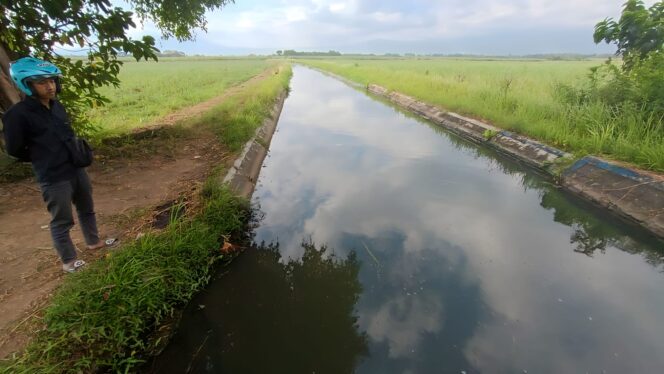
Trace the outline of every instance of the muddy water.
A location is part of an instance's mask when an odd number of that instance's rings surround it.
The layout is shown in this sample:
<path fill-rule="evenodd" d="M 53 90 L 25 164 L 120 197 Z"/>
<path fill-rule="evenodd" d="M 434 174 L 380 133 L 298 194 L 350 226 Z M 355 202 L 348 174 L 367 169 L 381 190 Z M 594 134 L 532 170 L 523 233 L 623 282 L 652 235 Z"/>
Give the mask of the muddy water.
<path fill-rule="evenodd" d="M 660 373 L 664 365 L 664 243 L 557 190 L 550 182 L 515 163 L 441 131 L 316 71 L 296 66 L 291 88 L 253 200 L 262 216 L 255 233 L 255 242 L 265 246 L 249 249 L 190 304 L 171 344 L 151 367 L 157 372 L 264 373 Z"/>

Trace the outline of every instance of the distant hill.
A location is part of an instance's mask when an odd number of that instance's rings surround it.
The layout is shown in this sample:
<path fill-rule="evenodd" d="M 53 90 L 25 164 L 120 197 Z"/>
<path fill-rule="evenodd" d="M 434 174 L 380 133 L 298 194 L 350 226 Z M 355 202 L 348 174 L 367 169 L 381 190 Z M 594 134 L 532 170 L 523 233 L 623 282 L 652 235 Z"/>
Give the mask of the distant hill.
<path fill-rule="evenodd" d="M 158 53 L 157 54 L 158 57 L 186 57 L 186 53 L 180 51 L 174 50 L 165 50 Z"/>

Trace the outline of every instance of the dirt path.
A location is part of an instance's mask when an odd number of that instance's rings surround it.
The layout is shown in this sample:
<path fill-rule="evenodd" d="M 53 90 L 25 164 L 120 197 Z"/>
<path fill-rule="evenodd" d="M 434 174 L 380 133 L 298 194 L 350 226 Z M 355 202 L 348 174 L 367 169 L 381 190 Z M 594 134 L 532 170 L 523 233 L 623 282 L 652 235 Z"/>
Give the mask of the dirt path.
<path fill-rule="evenodd" d="M 48 228 L 49 219 L 37 184 L 32 179 L 16 183 L 0 185 L 0 288 L 0 359 L 23 347 L 29 335 L 26 322 L 38 313 L 65 276 L 61 269 L 56 253 L 52 246 Z M 150 215 L 154 208 L 175 199 L 182 194 L 193 189 L 208 176 L 212 167 L 220 163 L 232 163 L 232 156 L 225 152 L 211 134 L 201 133 L 194 138 L 185 140 L 174 154 L 157 154 L 141 160 L 116 160 L 102 167 L 93 165 L 88 171 L 92 181 L 95 206 L 101 235 L 123 239 L 131 239 L 137 234 L 129 228 L 137 217 Z M 169 115 L 157 121 L 149 130 L 173 124 L 181 120 L 193 117 L 215 106 L 244 87 L 245 83 L 227 90 L 220 96 Z M 77 224 L 72 231 L 72 238 L 79 249 L 83 249 L 85 245 Z M 104 254 L 105 250 L 93 252 L 80 250 L 80 258 L 90 261 Z M 260 80 L 272 73 L 269 69 L 250 80 Z"/>

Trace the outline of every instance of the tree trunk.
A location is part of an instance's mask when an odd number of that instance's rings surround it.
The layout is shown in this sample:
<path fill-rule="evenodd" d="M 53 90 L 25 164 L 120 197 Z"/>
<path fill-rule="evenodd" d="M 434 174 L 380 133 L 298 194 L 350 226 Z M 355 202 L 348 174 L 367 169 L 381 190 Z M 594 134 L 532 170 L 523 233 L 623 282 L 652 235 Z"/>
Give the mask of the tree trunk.
<path fill-rule="evenodd" d="M 0 117 L 14 104 L 20 101 L 20 97 L 19 92 L 11 80 L 9 72 L 9 64 L 11 60 L 16 58 L 15 54 L 8 50 L 4 44 L 0 42 Z M 0 151 L 4 152 L 4 137 L 2 131 L 1 120 L 0 122 Z"/>
<path fill-rule="evenodd" d="M 4 44 L 0 42 L 0 107 L 3 113 L 12 105 L 20 101 L 19 92 L 11 80 L 9 72 L 9 65 L 12 59 L 16 58 L 12 52 L 7 50 Z"/>

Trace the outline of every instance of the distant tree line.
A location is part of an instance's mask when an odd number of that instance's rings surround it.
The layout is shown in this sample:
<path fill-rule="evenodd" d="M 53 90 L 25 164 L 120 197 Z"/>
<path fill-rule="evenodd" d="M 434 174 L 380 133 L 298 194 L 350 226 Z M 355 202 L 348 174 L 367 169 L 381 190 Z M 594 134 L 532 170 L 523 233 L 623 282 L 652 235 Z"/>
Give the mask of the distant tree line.
<path fill-rule="evenodd" d="M 156 54 L 159 57 L 184 57 L 187 55 L 184 52 L 175 50 L 165 50 Z"/>
<path fill-rule="evenodd" d="M 279 50 L 274 53 L 279 56 L 336 56 L 357 57 L 376 57 L 399 58 L 422 58 L 441 57 L 464 58 L 484 58 L 507 59 L 533 59 L 556 60 L 583 60 L 593 58 L 609 58 L 612 54 L 583 54 L 567 53 L 535 54 L 513 55 L 495 55 L 477 54 L 455 53 L 415 53 L 411 52 L 401 53 L 392 52 L 382 53 L 341 53 L 337 51 L 331 50 L 327 52 L 301 52 L 293 50 Z"/>
<path fill-rule="evenodd" d="M 279 50 L 275 53 L 280 56 L 339 56 L 343 55 L 338 51 L 330 50 L 327 52 L 315 52 L 317 51 L 309 52 L 300 52 L 293 50 Z"/>

